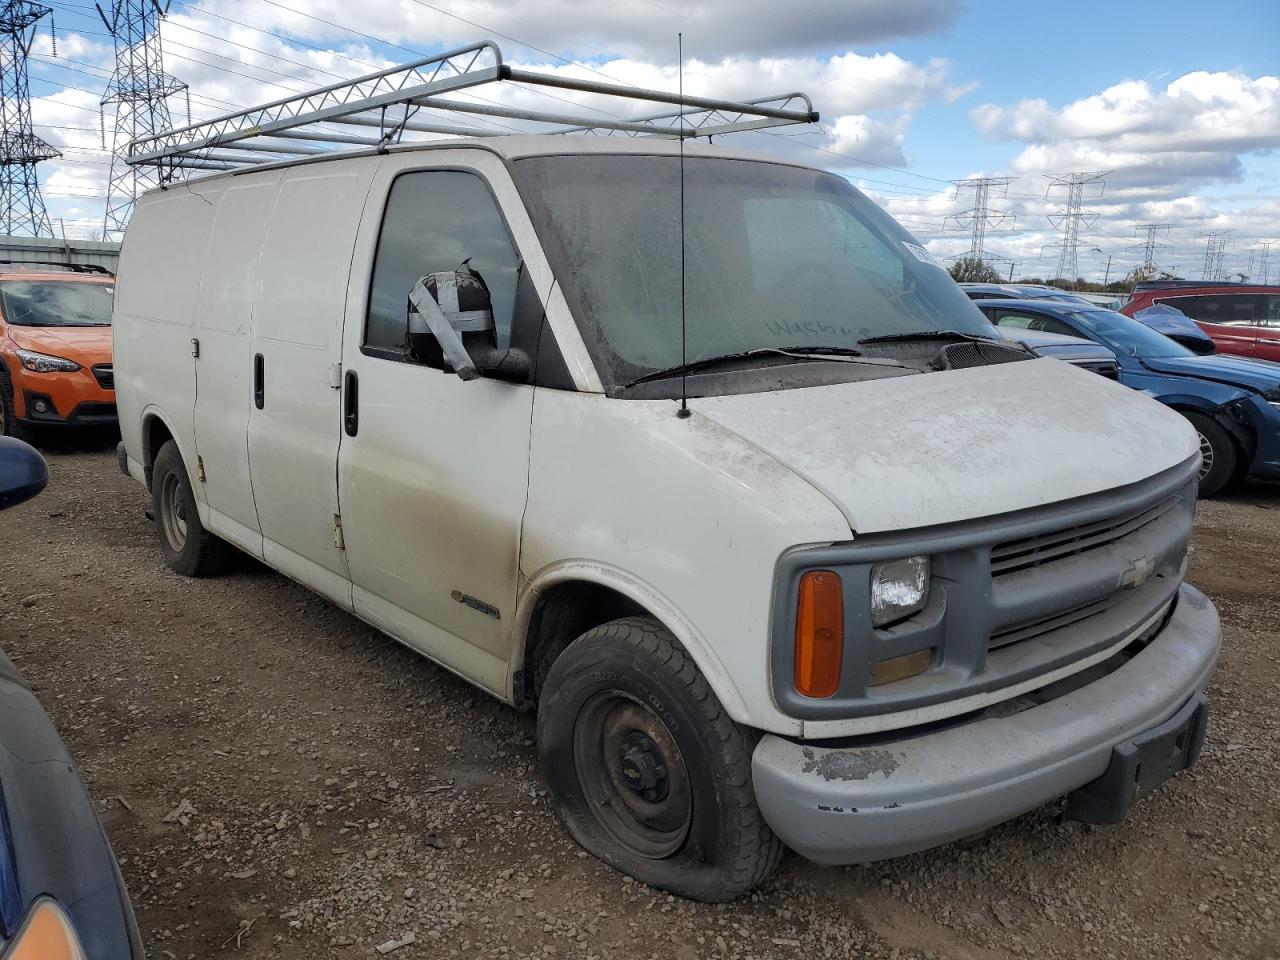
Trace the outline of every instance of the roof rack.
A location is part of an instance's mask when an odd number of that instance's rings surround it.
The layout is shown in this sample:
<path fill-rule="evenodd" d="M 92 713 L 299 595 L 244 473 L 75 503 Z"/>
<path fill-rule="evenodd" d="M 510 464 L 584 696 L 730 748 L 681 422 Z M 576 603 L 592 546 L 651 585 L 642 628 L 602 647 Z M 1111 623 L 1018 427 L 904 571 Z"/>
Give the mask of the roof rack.
<path fill-rule="evenodd" d="M 88 273 L 115 276 L 114 272 L 99 264 L 75 263 L 52 261 L 41 261 L 0 259 L 0 268 L 10 268 L 14 267 L 28 269 L 34 272 L 44 272 L 53 269 L 77 273 Z"/>
<path fill-rule="evenodd" d="M 808 96 L 796 92 L 742 103 L 525 71 L 508 66 L 497 44 L 485 41 L 241 111 L 135 140 L 128 145 L 127 163 L 161 168 L 164 180 L 183 177 L 193 170 L 231 170 L 326 154 L 350 146 L 385 149 L 402 141 L 406 133 L 469 137 L 502 135 L 507 132 L 478 126 L 466 118 L 497 117 L 544 125 L 519 132 L 696 138 L 783 125 L 817 122 L 818 117 Z M 460 93 L 500 81 L 605 96 L 625 107 L 634 101 L 674 105 L 679 110 L 638 117 L 623 116 L 585 105 L 581 109 L 605 114 L 540 112 L 480 99 L 457 100 L 443 95 Z"/>

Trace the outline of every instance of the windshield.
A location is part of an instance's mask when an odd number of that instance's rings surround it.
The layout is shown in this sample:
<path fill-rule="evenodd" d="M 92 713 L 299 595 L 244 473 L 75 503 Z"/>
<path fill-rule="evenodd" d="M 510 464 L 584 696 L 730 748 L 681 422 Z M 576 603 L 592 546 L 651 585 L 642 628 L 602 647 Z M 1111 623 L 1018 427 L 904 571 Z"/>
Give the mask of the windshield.
<path fill-rule="evenodd" d="M 1196 356 L 1193 352 L 1175 341 L 1135 320 L 1117 312 L 1099 309 L 1076 311 L 1071 314 L 1072 320 L 1093 334 L 1100 341 L 1118 353 L 1133 357 L 1164 358 Z"/>
<path fill-rule="evenodd" d="M 9 281 L 0 284 L 0 298 L 3 304 L 3 316 L 7 323 L 19 326 L 110 326 L 114 285 L 110 284 L 82 282 L 34 281 Z"/>
<path fill-rule="evenodd" d="M 841 177 L 765 162 L 702 158 L 685 158 L 685 280 L 688 348 L 682 353 L 681 322 L 680 166 L 675 156 L 604 155 L 526 158 L 514 163 L 517 180 L 569 304 L 605 383 L 613 386 L 689 361 L 775 347 L 855 347 L 868 337 L 948 329 L 992 338 L 999 336 L 948 274 L 903 228 Z"/>

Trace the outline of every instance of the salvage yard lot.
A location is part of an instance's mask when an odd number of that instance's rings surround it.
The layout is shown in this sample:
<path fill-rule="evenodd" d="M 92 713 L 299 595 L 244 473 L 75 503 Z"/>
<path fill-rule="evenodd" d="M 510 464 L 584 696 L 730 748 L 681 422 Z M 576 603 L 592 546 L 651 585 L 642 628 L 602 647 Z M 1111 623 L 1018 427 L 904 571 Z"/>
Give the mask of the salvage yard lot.
<path fill-rule="evenodd" d="M 155 544 L 144 491 L 117 471 L 111 442 L 62 442 L 48 450 L 52 480 L 44 495 L 0 518 L 0 645 L 24 672 L 58 725 L 95 800 L 129 885 L 149 957 L 180 959 L 224 956 L 306 958 L 377 956 L 376 945 L 413 938 L 392 957 L 757 957 L 1277 957 L 1280 945 L 1280 487 L 1254 486 L 1200 507 L 1189 577 L 1217 602 L 1224 624 L 1224 651 L 1213 686 L 1210 734 L 1198 769 L 1176 779 L 1116 828 L 1059 823 L 1049 807 L 971 840 L 894 862 L 846 869 L 821 868 L 789 854 L 774 878 L 742 903 L 714 906 L 677 901 L 640 886 L 580 853 L 555 823 L 538 776 L 533 722 L 397 645 L 313 594 L 248 559 L 221 578 L 192 582 L 168 572 Z"/>

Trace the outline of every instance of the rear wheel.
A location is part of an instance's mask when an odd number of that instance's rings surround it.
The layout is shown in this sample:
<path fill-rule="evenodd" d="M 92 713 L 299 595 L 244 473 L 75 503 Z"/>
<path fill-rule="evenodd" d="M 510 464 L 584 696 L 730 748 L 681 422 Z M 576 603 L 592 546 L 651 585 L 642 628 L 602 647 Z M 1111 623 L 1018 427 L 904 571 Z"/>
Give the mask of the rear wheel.
<path fill-rule="evenodd" d="M 153 500 L 153 515 L 163 557 L 170 568 L 181 575 L 194 577 L 210 575 L 222 569 L 230 555 L 231 547 L 202 526 L 190 482 L 176 443 L 168 441 L 162 447 L 152 468 L 151 488 Z"/>
<path fill-rule="evenodd" d="M 5 435 L 29 442 L 32 440 L 32 430 L 17 419 L 14 402 L 14 390 L 9 374 L 4 368 L 0 366 L 0 435 Z"/>
<path fill-rule="evenodd" d="M 751 756 L 757 736 L 729 719 L 701 673 L 666 629 L 648 617 L 616 620 L 583 634 L 555 660 L 546 678 L 538 709 L 538 746 L 543 769 L 559 817 L 578 844 L 617 869 L 653 887 L 702 901 L 723 902 L 747 892 L 771 873 L 783 849 L 758 810 L 751 783 Z"/>
<path fill-rule="evenodd" d="M 1205 498 L 1213 496 L 1235 478 L 1239 464 L 1239 449 L 1230 434 L 1219 424 L 1211 418 L 1199 413 L 1187 412 L 1183 414 L 1196 429 L 1200 445 L 1201 461 L 1199 480 L 1199 496 Z"/>

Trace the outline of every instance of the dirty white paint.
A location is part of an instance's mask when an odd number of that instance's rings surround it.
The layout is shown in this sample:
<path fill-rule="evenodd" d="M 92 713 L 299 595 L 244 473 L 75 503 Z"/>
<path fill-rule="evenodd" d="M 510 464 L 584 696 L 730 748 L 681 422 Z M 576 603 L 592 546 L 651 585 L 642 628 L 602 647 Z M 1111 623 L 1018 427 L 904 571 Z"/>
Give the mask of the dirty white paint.
<path fill-rule="evenodd" d="M 691 408 L 765 450 L 809 480 L 843 510 L 856 533 L 896 531 L 989 516 L 1101 492 L 1141 480 L 1187 460 L 1198 450 L 1195 433 L 1181 416 L 1142 394 L 1060 361 L 1048 358 L 986 367 L 768 393 L 690 400 Z"/>

